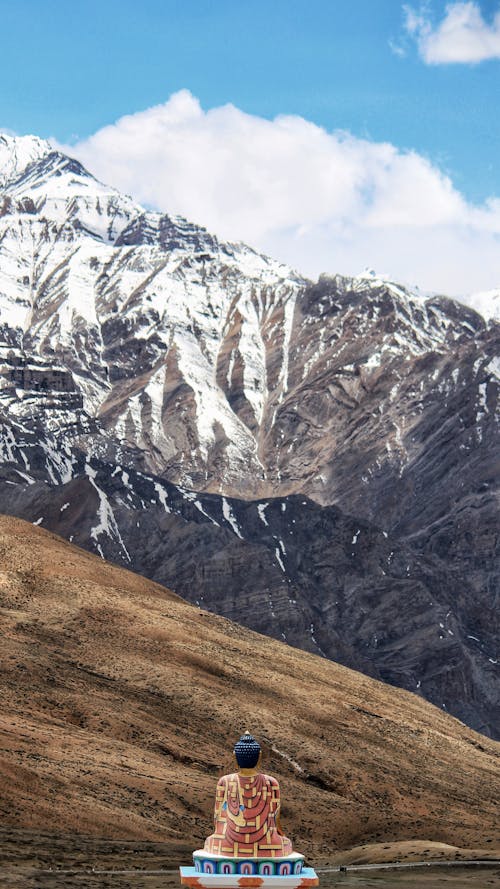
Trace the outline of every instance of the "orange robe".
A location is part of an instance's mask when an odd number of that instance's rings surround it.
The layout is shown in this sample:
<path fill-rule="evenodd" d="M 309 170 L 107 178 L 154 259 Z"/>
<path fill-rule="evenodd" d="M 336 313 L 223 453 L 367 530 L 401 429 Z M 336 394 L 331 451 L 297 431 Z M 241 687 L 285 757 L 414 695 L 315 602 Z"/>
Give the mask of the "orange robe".
<path fill-rule="evenodd" d="M 235 773 L 222 777 L 218 782 L 216 794 L 214 821 L 215 832 L 205 840 L 204 850 L 217 855 L 240 858 L 272 858 L 286 856 L 293 852 L 291 841 L 281 833 L 279 825 L 280 794 L 278 782 L 275 778 L 260 773 L 252 776 L 245 776 Z"/>

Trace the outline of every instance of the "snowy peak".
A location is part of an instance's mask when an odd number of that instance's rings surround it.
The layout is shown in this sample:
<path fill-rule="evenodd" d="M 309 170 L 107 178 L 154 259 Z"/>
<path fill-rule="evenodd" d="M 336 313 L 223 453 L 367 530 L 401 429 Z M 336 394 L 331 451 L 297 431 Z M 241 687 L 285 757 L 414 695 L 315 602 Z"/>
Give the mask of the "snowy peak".
<path fill-rule="evenodd" d="M 23 347 L 24 360 L 53 361 L 70 369 L 87 410 L 134 447 L 148 451 L 157 471 L 169 463 L 176 478 L 189 485 L 201 455 L 209 462 L 217 456 L 223 475 L 243 474 L 246 466 L 261 474 L 255 432 L 267 398 L 267 365 L 277 341 L 279 362 L 284 363 L 287 342 L 280 329 L 285 313 L 289 327 L 295 296 L 305 282 L 285 266 L 241 244 L 224 244 L 204 229 L 183 219 L 146 211 L 128 197 L 100 183 L 77 162 L 50 148 L 45 142 L 23 151 L 27 165 L 10 163 L 0 218 L 0 321 L 5 325 L 3 337 Z M 4 142 L 10 158 L 21 156 L 13 139 Z M 184 404 L 185 422 L 178 424 L 179 405 Z M 19 399 L 18 411 L 24 416 L 27 399 Z M 261 324 L 267 324 L 265 343 Z"/>
<path fill-rule="evenodd" d="M 51 153 L 52 149 L 49 142 L 34 136 L 28 136 L 16 137 L 0 133 L 0 187 L 4 187 L 10 182 L 18 178 L 28 166 Z"/>
<path fill-rule="evenodd" d="M 129 197 L 101 183 L 76 160 L 52 148 L 49 142 L 31 137 L 0 136 L 0 187 L 4 196 L 0 213 L 5 219 L 4 226 L 11 226 L 11 235 L 16 238 L 15 230 L 19 225 L 23 229 L 19 235 L 21 241 L 32 240 L 33 246 L 50 243 L 84 241 L 89 238 L 113 244 L 121 231 L 145 211 Z"/>
<path fill-rule="evenodd" d="M 57 191 L 61 193 L 68 190 L 82 189 L 97 188 L 101 191 L 101 186 L 97 181 L 78 161 L 50 148 L 48 153 L 36 158 L 21 169 L 16 176 L 12 176 L 5 186 L 7 192 L 18 195 L 31 191 L 44 190 L 54 190 L 54 183 L 57 183 Z"/>

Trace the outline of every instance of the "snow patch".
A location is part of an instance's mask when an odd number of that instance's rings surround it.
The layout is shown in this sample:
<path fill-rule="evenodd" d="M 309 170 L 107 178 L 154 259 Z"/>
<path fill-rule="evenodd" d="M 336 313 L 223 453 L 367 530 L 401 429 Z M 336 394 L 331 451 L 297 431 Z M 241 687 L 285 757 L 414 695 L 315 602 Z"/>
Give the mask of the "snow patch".
<path fill-rule="evenodd" d="M 258 504 L 257 508 L 259 517 L 262 522 L 267 526 L 269 526 L 268 522 L 265 515 L 265 510 L 269 504 L 270 503 L 266 502 L 262 504 Z"/>
<path fill-rule="evenodd" d="M 277 547 L 275 549 L 275 553 L 276 559 L 283 573 L 287 573 L 281 557 L 280 549 L 281 548 Z"/>
<path fill-rule="evenodd" d="M 98 540 L 103 534 L 111 539 L 115 539 L 119 544 L 128 562 L 131 562 L 131 558 L 122 538 L 111 506 L 108 498 L 104 491 L 98 486 L 95 480 L 98 472 L 87 462 L 85 465 L 85 472 L 91 484 L 97 492 L 99 500 L 98 509 L 99 522 L 91 528 L 90 536 L 95 542 L 98 550 L 102 558 L 104 558 L 102 548 Z"/>
<path fill-rule="evenodd" d="M 243 539 L 241 532 L 231 508 L 231 506 L 223 496 L 222 500 L 223 514 L 225 520 L 229 523 L 233 530 L 236 535 L 241 539 Z"/>

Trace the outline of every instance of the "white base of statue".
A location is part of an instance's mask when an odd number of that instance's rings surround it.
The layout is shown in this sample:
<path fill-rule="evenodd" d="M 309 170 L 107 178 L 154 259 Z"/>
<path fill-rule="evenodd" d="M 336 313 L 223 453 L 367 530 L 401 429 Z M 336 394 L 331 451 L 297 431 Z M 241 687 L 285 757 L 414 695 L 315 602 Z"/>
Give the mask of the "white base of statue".
<path fill-rule="evenodd" d="M 296 889 L 316 886 L 320 883 L 314 868 L 304 867 L 300 873 L 287 875 L 273 875 L 269 876 L 256 874 L 252 875 L 232 874 L 213 874 L 200 872 L 193 867 L 180 867 L 181 884 L 192 889 L 199 887 L 203 889 L 242 889 L 247 886 L 251 889 Z"/>

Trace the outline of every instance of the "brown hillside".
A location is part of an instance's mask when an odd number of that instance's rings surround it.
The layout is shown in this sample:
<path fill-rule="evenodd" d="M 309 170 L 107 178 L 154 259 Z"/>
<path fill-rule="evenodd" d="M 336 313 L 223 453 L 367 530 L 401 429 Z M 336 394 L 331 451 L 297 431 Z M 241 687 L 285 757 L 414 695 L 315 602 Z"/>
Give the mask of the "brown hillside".
<path fill-rule="evenodd" d="M 111 565 L 30 524 L 3 516 L 0 520 L 0 817 L 3 827 L 169 842 L 174 850 L 189 853 L 211 829 L 212 800 L 217 776 L 232 765 L 228 752 L 237 736 L 249 727 L 264 743 L 266 769 L 280 778 L 284 800 L 283 824 L 297 847 L 314 855 L 317 862 L 332 857 L 332 850 L 382 840 L 426 839 L 471 848 L 499 846 L 500 745 L 481 737 L 419 698 L 259 635 L 193 607 L 160 586 Z"/>

